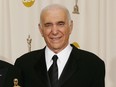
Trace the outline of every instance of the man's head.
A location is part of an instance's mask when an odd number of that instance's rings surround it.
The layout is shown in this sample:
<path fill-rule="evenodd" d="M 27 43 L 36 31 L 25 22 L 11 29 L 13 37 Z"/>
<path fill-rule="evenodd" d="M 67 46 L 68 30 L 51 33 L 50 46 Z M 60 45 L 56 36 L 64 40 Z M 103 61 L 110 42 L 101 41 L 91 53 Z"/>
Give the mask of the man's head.
<path fill-rule="evenodd" d="M 73 25 L 73 23 L 70 16 L 69 11 L 64 7 L 60 5 L 54 4 L 49 6 L 48 6 L 43 9 L 40 15 L 40 20 L 39 29 L 41 33 L 44 38 L 47 45 L 50 49 L 56 53 L 60 52 L 62 50 L 68 45 L 69 41 L 69 37 L 71 33 Z"/>

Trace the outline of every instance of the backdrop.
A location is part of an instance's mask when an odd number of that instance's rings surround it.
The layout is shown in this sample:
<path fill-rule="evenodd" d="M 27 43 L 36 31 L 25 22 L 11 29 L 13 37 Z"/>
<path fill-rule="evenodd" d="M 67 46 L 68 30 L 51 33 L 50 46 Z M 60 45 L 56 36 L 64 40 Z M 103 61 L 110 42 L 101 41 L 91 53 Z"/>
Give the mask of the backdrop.
<path fill-rule="evenodd" d="M 106 87 L 116 87 L 116 67 L 115 69 L 116 63 L 116 13 L 116 0 L 78 0 L 78 2 L 79 10 L 80 14 L 72 14 L 75 3 L 75 0 L 0 0 L 0 57 L 1 55 L 0 60 L 3 60 L 13 64 L 17 58 L 23 54 L 28 52 L 28 48 L 27 39 L 29 34 L 32 41 L 32 50 L 36 50 L 44 47 L 45 45 L 44 41 L 40 34 L 38 29 L 39 17 L 40 12 L 43 7 L 49 4 L 56 3 L 62 4 L 68 8 L 71 14 L 72 19 L 74 23 L 73 31 L 71 35 L 70 42 L 71 43 L 75 41 L 79 44 L 81 49 L 84 49 L 92 52 L 99 56 L 102 60 L 104 60 L 106 67 Z M 27 7 L 22 3 L 24 2 L 27 6 L 31 5 L 29 3 L 34 2 L 34 3 L 31 7 Z"/>

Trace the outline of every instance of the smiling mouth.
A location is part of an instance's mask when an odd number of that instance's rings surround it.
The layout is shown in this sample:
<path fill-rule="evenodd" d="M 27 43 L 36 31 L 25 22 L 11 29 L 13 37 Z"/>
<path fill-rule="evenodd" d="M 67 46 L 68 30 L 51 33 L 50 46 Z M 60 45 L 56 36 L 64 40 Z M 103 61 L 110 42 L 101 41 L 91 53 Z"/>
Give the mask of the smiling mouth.
<path fill-rule="evenodd" d="M 52 41 L 56 41 L 56 42 L 60 40 L 62 38 L 60 37 L 54 37 L 56 38 L 51 38 Z"/>

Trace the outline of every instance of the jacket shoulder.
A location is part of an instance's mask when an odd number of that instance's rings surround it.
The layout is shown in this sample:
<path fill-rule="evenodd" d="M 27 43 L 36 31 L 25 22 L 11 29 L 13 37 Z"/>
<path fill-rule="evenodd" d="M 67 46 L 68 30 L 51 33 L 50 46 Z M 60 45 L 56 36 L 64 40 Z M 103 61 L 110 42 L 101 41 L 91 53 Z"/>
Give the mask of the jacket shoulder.
<path fill-rule="evenodd" d="M 15 64 L 18 63 L 26 63 L 27 64 L 31 62 L 34 62 L 40 59 L 41 56 L 44 55 L 44 49 L 38 49 L 40 50 L 35 50 L 28 53 L 23 54 L 23 55 L 16 59 Z"/>
<path fill-rule="evenodd" d="M 1 68 L 12 67 L 13 65 L 5 61 L 0 60 L 0 70 Z"/>
<path fill-rule="evenodd" d="M 73 52 L 72 50 L 73 54 L 74 56 L 75 54 L 75 58 L 77 55 L 77 59 L 82 59 L 80 60 L 96 63 L 94 62 L 100 63 L 104 63 L 104 61 L 98 56 L 96 54 L 89 51 L 83 50 L 84 49 L 79 49 L 73 46 Z"/>

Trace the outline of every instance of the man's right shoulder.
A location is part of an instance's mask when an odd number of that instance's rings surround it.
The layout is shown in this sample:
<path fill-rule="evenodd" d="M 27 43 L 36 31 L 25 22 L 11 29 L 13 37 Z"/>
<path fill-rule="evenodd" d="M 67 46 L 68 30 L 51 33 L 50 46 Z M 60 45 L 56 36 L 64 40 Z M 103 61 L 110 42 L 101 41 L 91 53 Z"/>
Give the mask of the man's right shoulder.
<path fill-rule="evenodd" d="M 18 58 L 17 58 L 15 62 L 23 62 L 34 61 L 38 60 L 41 56 L 42 54 L 43 56 L 45 52 L 44 49 L 38 49 L 40 50 L 35 50 L 24 54 Z"/>

